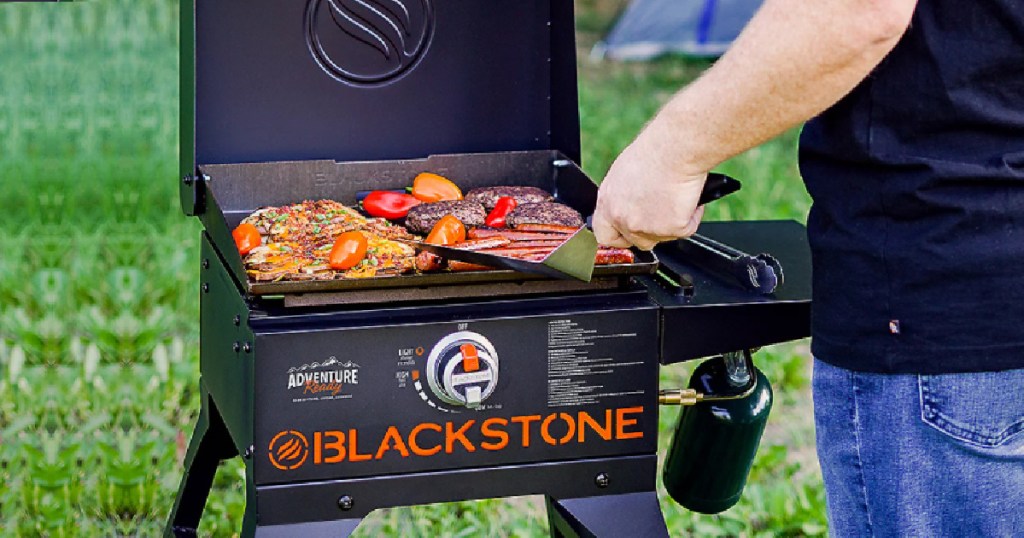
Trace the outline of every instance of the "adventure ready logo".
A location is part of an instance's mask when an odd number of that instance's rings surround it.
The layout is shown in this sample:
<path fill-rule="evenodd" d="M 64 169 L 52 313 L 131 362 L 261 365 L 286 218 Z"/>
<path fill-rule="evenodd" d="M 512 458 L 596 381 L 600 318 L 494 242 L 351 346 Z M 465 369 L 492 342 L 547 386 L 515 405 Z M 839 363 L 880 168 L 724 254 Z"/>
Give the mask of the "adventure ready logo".
<path fill-rule="evenodd" d="M 294 395 L 292 402 L 315 401 L 352 398 L 352 394 L 343 392 L 348 385 L 357 385 L 359 381 L 359 365 L 351 361 L 342 362 L 333 356 L 321 363 L 315 362 L 297 367 L 293 367 L 288 370 L 287 390 Z"/>

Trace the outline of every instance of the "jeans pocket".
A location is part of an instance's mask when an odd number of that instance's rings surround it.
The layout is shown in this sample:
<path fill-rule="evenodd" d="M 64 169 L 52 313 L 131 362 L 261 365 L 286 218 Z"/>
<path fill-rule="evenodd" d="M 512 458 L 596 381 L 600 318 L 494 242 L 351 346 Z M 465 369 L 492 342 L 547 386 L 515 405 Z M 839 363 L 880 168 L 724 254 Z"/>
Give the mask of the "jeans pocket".
<path fill-rule="evenodd" d="M 918 379 L 920 395 L 921 417 L 926 424 L 949 436 L 975 446 L 993 448 L 1019 441 L 1024 442 L 1024 369 L 998 372 L 986 372 L 959 374 L 920 375 Z"/>

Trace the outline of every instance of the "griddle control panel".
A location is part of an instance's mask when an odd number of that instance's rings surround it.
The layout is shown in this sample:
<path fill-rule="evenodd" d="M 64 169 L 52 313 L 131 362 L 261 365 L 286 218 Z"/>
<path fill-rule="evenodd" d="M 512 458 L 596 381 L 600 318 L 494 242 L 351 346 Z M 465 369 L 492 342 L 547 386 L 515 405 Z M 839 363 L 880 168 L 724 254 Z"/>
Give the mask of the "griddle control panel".
<path fill-rule="evenodd" d="M 440 340 L 431 350 L 426 365 L 426 374 L 429 387 L 438 398 L 448 404 L 470 408 L 476 408 L 493 393 L 498 382 L 499 365 L 497 352 L 491 342 L 481 334 L 469 331 L 461 331 L 449 335 Z"/>

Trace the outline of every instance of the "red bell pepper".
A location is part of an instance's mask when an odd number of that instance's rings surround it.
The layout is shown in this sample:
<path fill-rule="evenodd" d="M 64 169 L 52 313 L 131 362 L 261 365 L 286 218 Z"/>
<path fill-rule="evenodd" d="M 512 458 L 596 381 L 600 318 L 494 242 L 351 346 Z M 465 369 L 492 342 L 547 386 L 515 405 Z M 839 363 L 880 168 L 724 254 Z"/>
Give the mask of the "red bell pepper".
<path fill-rule="evenodd" d="M 366 196 L 362 201 L 363 209 L 370 215 L 374 217 L 384 218 L 393 220 L 403 218 L 406 216 L 411 208 L 422 203 L 419 199 L 409 194 L 390 191 L 373 191 Z"/>
<path fill-rule="evenodd" d="M 493 228 L 501 228 L 506 227 L 506 217 L 517 205 L 517 201 L 512 197 L 502 197 L 497 200 L 495 208 L 488 214 L 485 220 L 486 226 Z"/>

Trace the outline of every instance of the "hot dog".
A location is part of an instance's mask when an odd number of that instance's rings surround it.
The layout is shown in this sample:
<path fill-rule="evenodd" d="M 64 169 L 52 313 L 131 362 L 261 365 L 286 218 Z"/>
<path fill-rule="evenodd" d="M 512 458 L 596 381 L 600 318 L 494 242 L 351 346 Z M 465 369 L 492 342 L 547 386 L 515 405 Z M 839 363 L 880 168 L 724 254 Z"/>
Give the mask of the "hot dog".
<path fill-rule="evenodd" d="M 634 253 L 628 249 L 603 247 L 598 250 L 595 261 L 595 265 L 601 265 L 624 264 L 633 263 L 635 259 Z"/>
<path fill-rule="evenodd" d="M 515 231 L 532 232 L 543 232 L 547 233 L 572 234 L 578 232 L 580 228 L 576 227 L 553 224 L 527 223 L 517 225 L 514 229 Z"/>
<path fill-rule="evenodd" d="M 513 241 L 559 240 L 564 241 L 566 234 L 554 233 L 532 232 L 513 231 L 502 229 L 476 228 L 470 228 L 466 236 L 470 239 L 484 239 L 494 237 L 503 237 Z"/>
<path fill-rule="evenodd" d="M 536 241 L 522 241 L 510 242 L 509 247 L 512 248 L 534 248 L 541 247 L 554 249 L 564 244 L 565 240 L 540 240 Z"/>
<path fill-rule="evenodd" d="M 448 263 L 449 270 L 453 272 L 485 271 L 495 270 L 494 268 L 462 261 L 453 260 Z"/>
<path fill-rule="evenodd" d="M 449 245 L 453 248 L 456 248 L 464 250 L 475 251 L 487 249 L 503 247 L 512 243 L 512 240 L 501 236 L 492 237 L 483 239 L 473 239 Z"/>
<path fill-rule="evenodd" d="M 479 252 L 500 256 L 516 258 L 520 258 L 524 256 L 533 255 L 548 255 L 555 249 L 551 247 L 538 247 L 520 248 L 513 242 L 508 248 L 486 249 Z"/>

